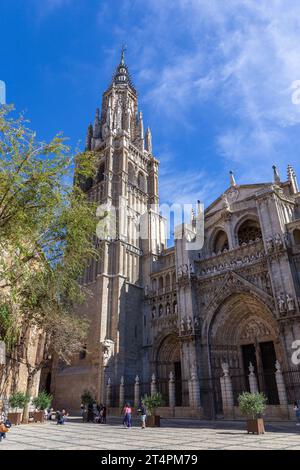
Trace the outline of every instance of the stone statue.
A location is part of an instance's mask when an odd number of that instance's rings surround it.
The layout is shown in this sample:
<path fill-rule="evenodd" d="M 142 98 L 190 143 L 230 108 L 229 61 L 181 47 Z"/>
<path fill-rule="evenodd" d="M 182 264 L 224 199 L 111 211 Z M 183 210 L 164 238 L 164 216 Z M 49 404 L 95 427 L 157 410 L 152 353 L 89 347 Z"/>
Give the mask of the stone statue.
<path fill-rule="evenodd" d="M 293 297 L 288 294 L 286 294 L 286 299 L 287 307 L 288 311 L 294 311 L 295 309 L 295 303 Z"/>
<path fill-rule="evenodd" d="M 279 361 L 277 359 L 275 363 L 276 373 L 281 373 L 281 366 Z"/>
<path fill-rule="evenodd" d="M 192 332 L 193 330 L 193 326 L 192 321 L 190 316 L 188 316 L 187 319 L 187 330 L 188 332 Z"/>
<path fill-rule="evenodd" d="M 230 205 L 226 194 L 224 194 L 222 198 L 223 200 L 223 205 L 226 211 L 229 211 L 230 209 Z"/>
<path fill-rule="evenodd" d="M 102 345 L 102 351 L 103 361 L 103 365 L 106 366 L 108 365 L 109 360 L 113 354 L 113 352 L 114 342 L 110 340 L 105 340 Z"/>
<path fill-rule="evenodd" d="M 194 325 L 195 329 L 199 329 L 200 327 L 200 323 L 199 318 L 200 317 L 196 316 L 194 318 Z"/>
<path fill-rule="evenodd" d="M 222 365 L 221 365 L 224 376 L 229 376 L 229 367 L 228 363 L 224 363 L 226 362 L 222 363 Z"/>
<path fill-rule="evenodd" d="M 283 247 L 283 243 L 281 237 L 279 233 L 276 233 L 275 237 L 274 238 L 274 243 L 276 247 L 277 248 L 279 249 Z"/>
<path fill-rule="evenodd" d="M 250 375 L 253 375 L 254 373 L 254 367 L 252 363 L 250 361 L 249 365 L 249 369 Z"/>
<path fill-rule="evenodd" d="M 284 296 L 284 294 L 282 293 L 277 297 L 278 305 L 280 313 L 284 313 L 286 310 L 286 302 Z"/>
<path fill-rule="evenodd" d="M 170 306 L 171 305 L 167 304 L 166 309 L 166 314 L 169 315 L 170 313 Z"/>
<path fill-rule="evenodd" d="M 181 333 L 185 333 L 185 328 L 186 330 L 185 326 L 185 322 L 184 319 L 181 319 L 180 325 L 180 329 Z"/>

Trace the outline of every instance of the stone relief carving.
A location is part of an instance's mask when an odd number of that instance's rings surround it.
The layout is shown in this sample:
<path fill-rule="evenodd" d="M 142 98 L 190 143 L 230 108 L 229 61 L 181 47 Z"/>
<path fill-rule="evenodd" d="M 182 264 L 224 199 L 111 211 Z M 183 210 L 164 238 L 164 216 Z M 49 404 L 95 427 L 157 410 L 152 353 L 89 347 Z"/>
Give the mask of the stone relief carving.
<path fill-rule="evenodd" d="M 253 340 L 256 338 L 260 338 L 272 335 L 270 331 L 265 324 L 265 323 L 258 319 L 253 319 L 246 325 L 241 336 L 242 341 L 243 340 Z"/>

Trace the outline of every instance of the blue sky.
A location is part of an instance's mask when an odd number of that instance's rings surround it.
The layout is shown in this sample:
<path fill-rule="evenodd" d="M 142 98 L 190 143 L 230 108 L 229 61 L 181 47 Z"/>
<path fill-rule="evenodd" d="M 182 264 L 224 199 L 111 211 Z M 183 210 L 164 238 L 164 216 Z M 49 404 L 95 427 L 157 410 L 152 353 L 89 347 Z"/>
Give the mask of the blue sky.
<path fill-rule="evenodd" d="M 61 130 L 70 138 L 73 145 L 80 140 L 84 142 L 87 125 L 93 119 L 96 107 L 100 106 L 102 93 L 108 85 L 119 58 L 122 42 L 127 44 L 126 60 L 139 95 L 139 103 L 144 116 L 144 123 L 152 128 L 154 152 L 161 162 L 160 192 L 162 201 L 186 202 L 191 203 L 200 198 L 207 205 L 228 187 L 228 172 L 233 169 L 238 183 L 249 183 L 272 180 L 272 163 L 278 164 L 281 175 L 285 179 L 287 163 L 292 164 L 299 172 L 300 126 L 300 104 L 292 103 L 293 83 L 300 78 L 300 3 L 296 0 L 269 0 L 265 2 L 245 0 L 111 0 L 0 0 L 0 25 L 1 51 L 0 80 L 6 81 L 8 102 L 13 102 L 18 110 L 25 110 L 40 138 L 47 139 Z"/>

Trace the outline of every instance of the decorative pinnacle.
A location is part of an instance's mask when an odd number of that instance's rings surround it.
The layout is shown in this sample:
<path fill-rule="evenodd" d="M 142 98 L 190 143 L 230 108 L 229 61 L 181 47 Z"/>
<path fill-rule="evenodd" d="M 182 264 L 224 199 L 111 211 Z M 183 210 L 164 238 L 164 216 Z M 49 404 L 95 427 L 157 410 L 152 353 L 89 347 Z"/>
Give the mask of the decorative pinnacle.
<path fill-rule="evenodd" d="M 125 63 L 125 52 L 127 49 L 127 45 L 123 44 L 121 50 L 121 65 L 124 65 Z"/>
<path fill-rule="evenodd" d="M 233 171 L 231 171 L 229 172 L 230 176 L 230 185 L 231 187 L 235 187 L 236 185 L 236 183 Z"/>

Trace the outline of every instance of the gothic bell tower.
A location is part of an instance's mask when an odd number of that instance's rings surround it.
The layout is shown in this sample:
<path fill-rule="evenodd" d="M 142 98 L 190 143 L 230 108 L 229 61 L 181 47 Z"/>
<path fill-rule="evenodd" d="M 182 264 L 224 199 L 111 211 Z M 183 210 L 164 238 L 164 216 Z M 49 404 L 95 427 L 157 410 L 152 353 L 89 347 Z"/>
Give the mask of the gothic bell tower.
<path fill-rule="evenodd" d="M 97 108 L 94 121 L 88 128 L 85 148 L 96 153 L 97 161 L 97 171 L 94 178 L 84 182 L 84 188 L 90 199 L 98 203 L 100 207 L 106 207 L 114 226 L 114 231 L 107 237 L 97 239 L 97 246 L 100 252 L 99 261 L 91 260 L 90 265 L 86 268 L 83 283 L 87 284 L 92 294 L 88 300 L 84 309 L 90 320 L 91 328 L 87 346 L 93 366 L 97 369 L 95 380 L 97 396 L 103 400 L 105 395 L 105 386 L 109 378 L 112 383 L 118 384 L 121 377 L 132 380 L 141 370 L 141 355 L 142 345 L 144 289 L 149 283 L 149 276 L 153 259 L 165 246 L 164 222 L 158 213 L 158 160 L 152 155 L 152 139 L 150 129 L 144 130 L 143 116 L 138 106 L 138 97 L 125 62 L 123 47 L 120 60 L 109 87 L 103 94 L 101 112 Z"/>

